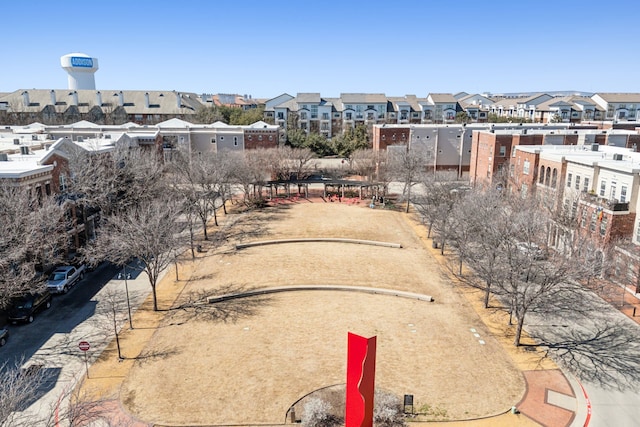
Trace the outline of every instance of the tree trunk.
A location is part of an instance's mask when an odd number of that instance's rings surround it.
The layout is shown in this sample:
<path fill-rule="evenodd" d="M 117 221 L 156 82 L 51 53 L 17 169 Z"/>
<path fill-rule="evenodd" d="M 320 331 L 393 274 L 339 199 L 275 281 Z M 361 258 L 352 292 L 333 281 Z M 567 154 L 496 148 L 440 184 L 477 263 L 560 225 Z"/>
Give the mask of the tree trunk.
<path fill-rule="evenodd" d="M 204 240 L 206 241 L 210 240 L 208 239 L 208 235 L 207 224 L 206 219 L 205 219 L 201 217 L 202 227 L 203 225 Z"/>
<path fill-rule="evenodd" d="M 156 287 L 155 283 L 151 285 L 152 287 L 153 305 L 153 311 L 158 311 L 158 305 L 157 300 Z"/>
<path fill-rule="evenodd" d="M 484 298 L 484 309 L 489 308 L 489 303 L 491 288 L 491 283 L 487 281 L 486 286 Z"/>
<path fill-rule="evenodd" d="M 405 213 L 408 213 L 409 211 L 410 206 L 411 192 L 411 185 L 409 185 L 407 191 L 407 201 Z"/>
<path fill-rule="evenodd" d="M 524 322 L 525 317 L 524 313 L 520 315 L 519 316 L 516 312 L 517 318 L 517 323 L 515 336 L 514 341 L 514 345 L 519 347 L 521 338 Z"/>

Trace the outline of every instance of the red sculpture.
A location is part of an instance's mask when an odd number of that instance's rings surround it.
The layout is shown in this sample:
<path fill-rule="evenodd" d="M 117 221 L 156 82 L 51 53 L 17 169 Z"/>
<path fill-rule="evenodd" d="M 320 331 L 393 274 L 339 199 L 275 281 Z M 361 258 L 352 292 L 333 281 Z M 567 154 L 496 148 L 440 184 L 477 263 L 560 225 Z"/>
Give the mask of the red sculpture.
<path fill-rule="evenodd" d="M 345 423 L 345 427 L 373 427 L 373 414 L 375 378 L 376 337 L 366 338 L 352 333 L 348 333 L 348 350 L 346 396 Z"/>

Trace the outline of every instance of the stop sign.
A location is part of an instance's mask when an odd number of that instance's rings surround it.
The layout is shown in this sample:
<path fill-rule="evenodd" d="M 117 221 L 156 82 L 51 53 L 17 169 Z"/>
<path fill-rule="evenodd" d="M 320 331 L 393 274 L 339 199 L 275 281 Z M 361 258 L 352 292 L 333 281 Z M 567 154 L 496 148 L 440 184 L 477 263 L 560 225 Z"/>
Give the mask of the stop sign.
<path fill-rule="evenodd" d="M 89 342 L 85 341 L 81 341 L 78 346 L 81 351 L 85 351 L 85 352 L 89 350 L 90 349 L 90 345 Z"/>

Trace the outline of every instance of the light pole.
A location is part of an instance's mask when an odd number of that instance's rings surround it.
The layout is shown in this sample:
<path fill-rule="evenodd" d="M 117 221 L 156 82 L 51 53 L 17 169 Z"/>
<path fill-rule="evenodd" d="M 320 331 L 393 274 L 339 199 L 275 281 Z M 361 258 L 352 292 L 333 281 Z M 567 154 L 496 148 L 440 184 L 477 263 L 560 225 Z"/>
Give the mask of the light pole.
<path fill-rule="evenodd" d="M 131 307 L 130 302 L 128 286 L 128 280 L 129 276 L 126 271 L 126 268 L 127 264 L 125 263 L 123 267 L 124 280 L 125 284 L 126 296 L 128 312 L 128 315 L 130 327 L 133 331 L 132 318 Z"/>

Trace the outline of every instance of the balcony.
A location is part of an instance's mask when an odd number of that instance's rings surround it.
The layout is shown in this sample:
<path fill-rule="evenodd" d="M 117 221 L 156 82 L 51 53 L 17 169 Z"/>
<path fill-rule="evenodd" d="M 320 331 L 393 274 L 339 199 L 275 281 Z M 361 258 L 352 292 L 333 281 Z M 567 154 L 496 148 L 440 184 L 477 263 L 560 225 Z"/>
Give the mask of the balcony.
<path fill-rule="evenodd" d="M 615 212 L 624 212 L 629 211 L 629 202 L 621 202 L 616 199 L 608 199 L 592 193 L 582 192 L 582 200 L 587 203 L 589 203 L 610 211 Z"/>

